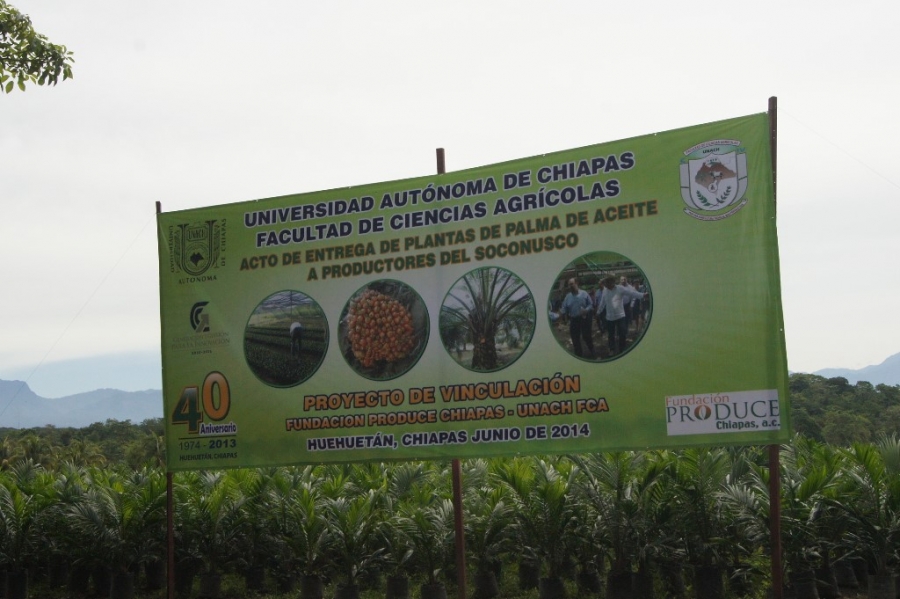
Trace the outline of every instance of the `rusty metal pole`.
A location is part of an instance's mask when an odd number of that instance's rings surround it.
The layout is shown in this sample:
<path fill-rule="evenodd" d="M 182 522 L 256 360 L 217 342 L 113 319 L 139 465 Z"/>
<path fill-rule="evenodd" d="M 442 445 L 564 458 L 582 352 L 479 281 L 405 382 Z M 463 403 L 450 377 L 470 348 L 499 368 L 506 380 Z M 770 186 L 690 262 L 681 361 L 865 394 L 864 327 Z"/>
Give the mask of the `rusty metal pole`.
<path fill-rule="evenodd" d="M 458 599 L 466 599 L 467 592 L 466 581 L 465 544 L 461 476 L 461 467 L 459 459 L 452 459 L 452 479 L 455 534 L 455 550 L 457 571 Z M 437 174 L 445 174 L 445 154 L 443 148 L 436 148 Z"/>
<path fill-rule="evenodd" d="M 436 148 L 437 174 L 442 175 L 446 173 L 445 162 L 445 153 L 444 148 Z"/>
<path fill-rule="evenodd" d="M 172 488 L 172 472 L 166 472 L 166 595 L 167 599 L 175 599 L 175 493 Z M 156 214 L 162 213 L 162 202 L 156 202 Z"/>
<path fill-rule="evenodd" d="M 769 121 L 770 147 L 772 171 L 773 195 L 773 200 L 777 208 L 777 97 L 769 97 L 768 109 Z"/>
<path fill-rule="evenodd" d="M 770 518 L 771 571 L 772 583 L 772 599 L 783 599 L 783 574 L 780 518 L 781 520 L 780 497 L 780 445 L 771 445 L 768 447 L 769 453 L 769 484 Z"/>
<path fill-rule="evenodd" d="M 780 445 L 769 445 L 769 481 L 770 527 L 772 594 L 773 599 L 783 599 L 783 573 L 781 535 L 780 474 Z M 769 98 L 768 108 L 773 191 L 773 201 L 777 207 L 776 169 L 777 161 L 777 98 L 773 96 Z"/>
<path fill-rule="evenodd" d="M 466 571 L 464 530 L 463 509 L 461 485 L 461 467 L 459 459 L 453 459 L 452 463 L 453 485 L 453 497 L 455 528 L 455 542 L 457 573 L 458 593 L 458 599 L 466 599 L 467 592 L 466 583 Z"/>
<path fill-rule="evenodd" d="M 174 567 L 175 561 L 174 538 L 174 503 L 173 476 L 172 472 L 166 472 L 166 515 L 167 537 L 167 599 L 175 599 L 175 576 Z M 156 213 L 158 216 L 161 212 L 161 202 L 156 201 Z"/>
<path fill-rule="evenodd" d="M 167 528 L 167 599 L 175 599 L 175 559 L 174 536 L 174 509 L 173 474 L 167 471 L 166 476 L 167 487 L 166 496 Z"/>

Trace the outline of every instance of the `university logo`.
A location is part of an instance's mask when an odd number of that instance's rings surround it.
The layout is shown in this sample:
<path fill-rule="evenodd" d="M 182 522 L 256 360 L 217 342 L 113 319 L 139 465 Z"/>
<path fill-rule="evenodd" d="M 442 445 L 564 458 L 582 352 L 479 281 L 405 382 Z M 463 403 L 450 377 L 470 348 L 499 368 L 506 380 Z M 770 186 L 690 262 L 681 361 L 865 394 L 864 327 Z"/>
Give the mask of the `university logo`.
<path fill-rule="evenodd" d="M 744 196 L 748 183 L 746 155 L 738 140 L 711 140 L 692 147 L 684 151 L 680 167 L 680 177 L 682 197 L 687 206 L 684 212 L 697 219 L 707 221 L 717 221 L 731 216 L 748 203 Z"/>
<path fill-rule="evenodd" d="M 204 221 L 177 225 L 169 228 L 169 237 L 171 256 L 171 266 L 172 272 L 181 271 L 192 277 L 198 277 L 207 272 L 210 268 L 219 266 L 218 262 L 224 251 L 225 231 L 225 222 L 213 219 Z"/>
<path fill-rule="evenodd" d="M 205 333 L 210 331 L 209 320 L 209 315 L 203 311 L 204 308 L 209 302 L 204 301 L 195 303 L 190 310 L 190 323 L 195 333 Z"/>

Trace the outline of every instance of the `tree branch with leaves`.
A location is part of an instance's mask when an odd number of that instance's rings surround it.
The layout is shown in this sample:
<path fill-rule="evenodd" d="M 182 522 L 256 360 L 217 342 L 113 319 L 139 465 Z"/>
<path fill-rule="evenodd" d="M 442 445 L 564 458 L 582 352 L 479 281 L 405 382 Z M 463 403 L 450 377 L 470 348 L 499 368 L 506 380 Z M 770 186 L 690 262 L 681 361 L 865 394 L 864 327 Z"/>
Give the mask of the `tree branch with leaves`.
<path fill-rule="evenodd" d="M 72 78 L 73 53 L 64 46 L 51 43 L 46 36 L 36 32 L 29 17 L 10 5 L 4 0 L 0 0 L 0 93 L 10 93 L 17 87 L 23 92 L 27 83 L 35 83 L 39 85 L 56 85 L 60 79 L 64 80 Z"/>

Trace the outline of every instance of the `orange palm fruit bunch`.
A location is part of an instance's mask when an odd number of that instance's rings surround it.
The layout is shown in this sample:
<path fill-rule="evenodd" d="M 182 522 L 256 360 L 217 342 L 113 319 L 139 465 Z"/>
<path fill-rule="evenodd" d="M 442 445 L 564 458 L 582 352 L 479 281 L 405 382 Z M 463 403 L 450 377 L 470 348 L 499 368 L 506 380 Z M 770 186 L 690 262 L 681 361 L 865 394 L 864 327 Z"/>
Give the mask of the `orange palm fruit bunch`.
<path fill-rule="evenodd" d="M 415 338 L 412 318 L 409 312 L 400 302 L 378 291 L 368 289 L 350 304 L 347 318 L 348 336 L 354 356 L 367 368 L 379 361 L 392 362 L 406 357 L 415 345 Z"/>

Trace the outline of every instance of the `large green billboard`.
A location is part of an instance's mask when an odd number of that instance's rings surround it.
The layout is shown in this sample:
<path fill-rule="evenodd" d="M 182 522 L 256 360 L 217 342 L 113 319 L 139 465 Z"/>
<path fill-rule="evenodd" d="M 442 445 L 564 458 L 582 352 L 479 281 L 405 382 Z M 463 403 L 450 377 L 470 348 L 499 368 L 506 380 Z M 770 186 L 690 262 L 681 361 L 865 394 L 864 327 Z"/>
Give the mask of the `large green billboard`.
<path fill-rule="evenodd" d="M 440 175 L 159 214 L 158 219 L 164 396 L 169 470 L 347 461 L 421 459 L 705 445 L 778 443 L 789 439 L 787 384 L 768 117 L 760 114 Z"/>

